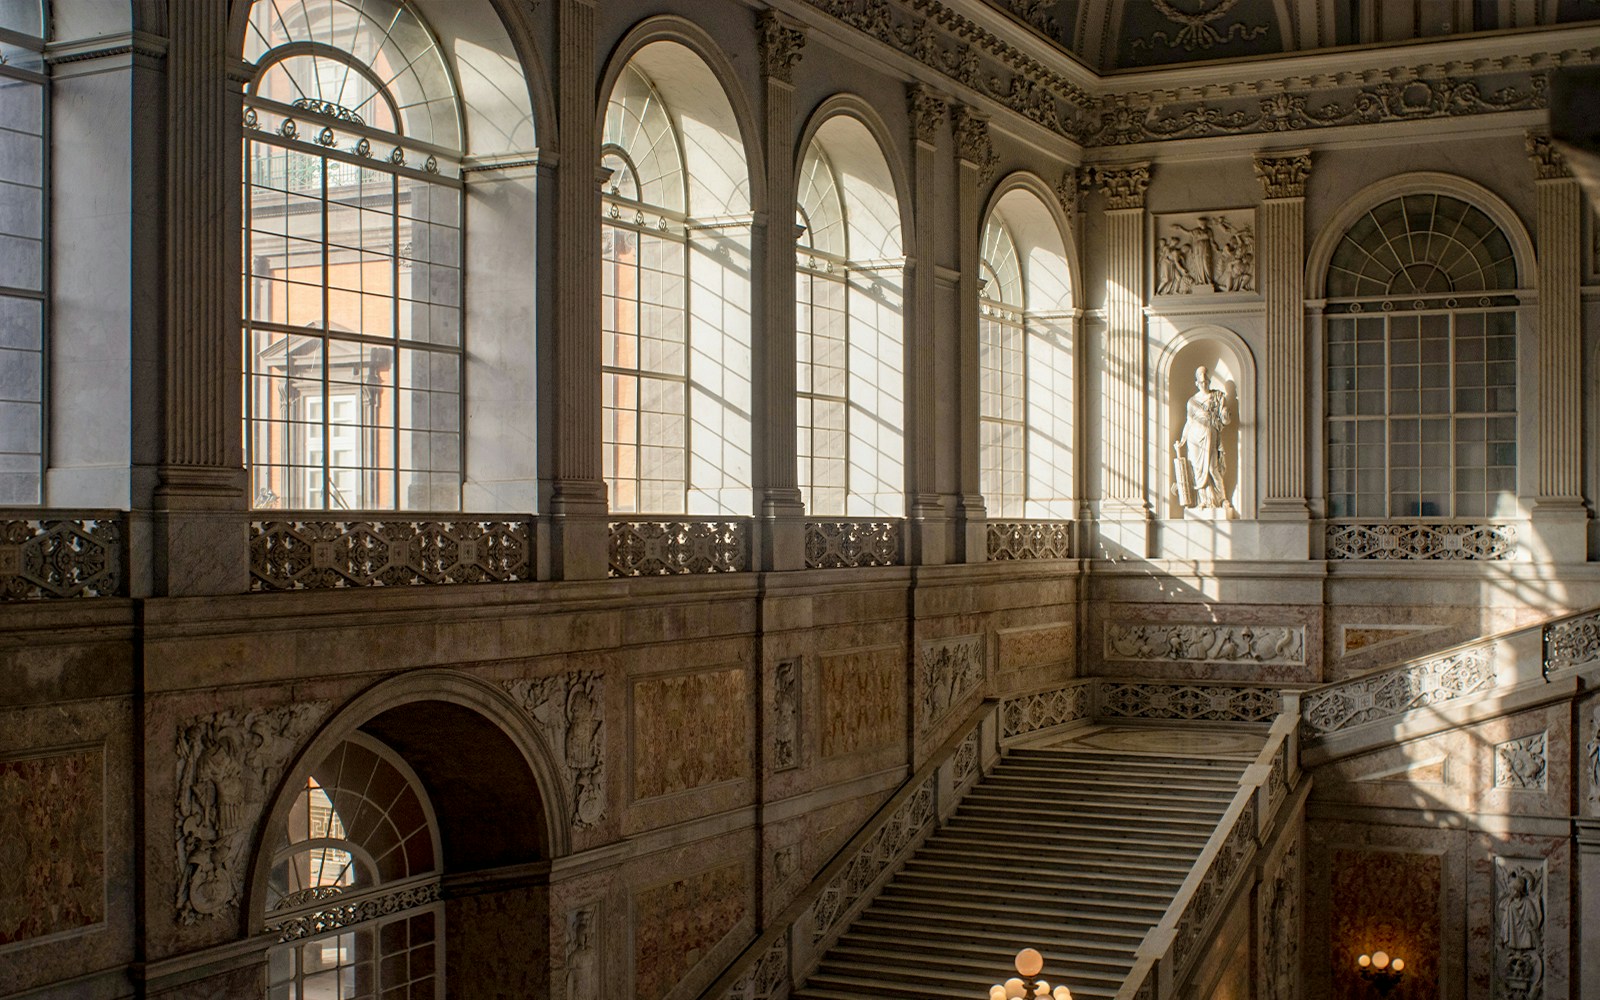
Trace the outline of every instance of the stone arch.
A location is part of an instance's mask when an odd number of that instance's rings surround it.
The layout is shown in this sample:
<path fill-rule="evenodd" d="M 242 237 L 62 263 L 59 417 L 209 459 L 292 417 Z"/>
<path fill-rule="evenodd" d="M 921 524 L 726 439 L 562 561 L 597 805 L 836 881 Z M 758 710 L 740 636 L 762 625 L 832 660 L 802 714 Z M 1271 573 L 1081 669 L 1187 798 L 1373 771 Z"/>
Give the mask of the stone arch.
<path fill-rule="evenodd" d="M 854 93 L 837 93 L 823 100 L 808 117 L 795 148 L 796 158 L 792 166 L 797 175 L 811 145 L 824 125 L 835 117 L 846 116 L 859 122 L 871 135 L 887 167 L 898 207 L 901 232 L 900 242 L 902 254 L 909 257 L 910 249 L 914 244 L 915 222 L 910 194 L 910 179 L 903 157 L 882 117 L 868 101 Z"/>
<path fill-rule="evenodd" d="M 1176 333 L 1165 342 L 1157 360 L 1155 390 L 1159 419 L 1152 482 L 1157 484 L 1155 508 L 1167 518 L 1183 518 L 1183 509 L 1170 488 L 1173 482 L 1173 444 L 1183 428 L 1186 401 L 1193 392 L 1192 376 L 1196 367 L 1202 364 L 1211 370 L 1213 384 L 1225 389 L 1229 400 L 1236 408 L 1233 423 L 1223 431 L 1223 448 L 1228 464 L 1228 496 L 1240 518 L 1254 518 L 1257 509 L 1256 454 L 1258 443 L 1256 436 L 1256 367 L 1249 345 L 1234 331 L 1214 324 L 1201 324 Z"/>
<path fill-rule="evenodd" d="M 1335 251 L 1346 232 L 1366 213 L 1389 200 L 1411 194 L 1440 194 L 1455 197 L 1482 211 L 1495 223 L 1510 242 L 1517 268 L 1519 283 L 1528 288 L 1537 269 L 1535 248 L 1527 229 L 1513 209 L 1490 189 L 1460 176 L 1441 172 L 1426 171 L 1397 175 L 1371 184 L 1346 201 L 1316 236 L 1308 250 L 1305 283 L 1308 299 L 1325 299 L 1327 273 Z"/>
<path fill-rule="evenodd" d="M 990 193 L 980 219 L 986 222 L 1008 195 L 1016 191 L 1025 191 L 1036 197 L 1049 213 L 1047 223 L 1053 227 L 1062 247 L 1062 253 L 1066 262 L 1072 300 L 1075 307 L 1081 299 L 1082 276 L 1082 264 L 1071 222 L 1054 189 L 1041 177 L 1031 171 L 1017 170 L 1000 179 Z M 982 240 L 981 230 L 970 238 Z"/>

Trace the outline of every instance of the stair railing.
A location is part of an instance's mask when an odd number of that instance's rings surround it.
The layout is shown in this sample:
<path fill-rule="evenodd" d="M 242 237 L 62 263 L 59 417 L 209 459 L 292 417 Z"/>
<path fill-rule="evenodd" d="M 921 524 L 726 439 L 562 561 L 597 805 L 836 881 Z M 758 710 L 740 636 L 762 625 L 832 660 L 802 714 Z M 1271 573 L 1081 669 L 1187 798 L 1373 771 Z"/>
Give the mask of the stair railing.
<path fill-rule="evenodd" d="M 939 824 L 999 757 L 1000 703 L 991 699 L 981 704 L 875 814 L 801 893 L 702 995 L 702 1000 L 783 1000 L 820 965 L 821 958 Z"/>
<path fill-rule="evenodd" d="M 1115 1000 L 1166 1000 L 1182 984 L 1246 879 L 1250 877 L 1255 854 L 1269 843 L 1280 825 L 1279 814 L 1299 784 L 1301 774 L 1298 753 L 1300 715 L 1292 709 L 1292 700 L 1289 709 L 1279 714 L 1271 726 L 1265 746 L 1241 776 L 1239 786 L 1217 826 L 1161 920 L 1146 935 L 1135 954 L 1135 962 Z"/>

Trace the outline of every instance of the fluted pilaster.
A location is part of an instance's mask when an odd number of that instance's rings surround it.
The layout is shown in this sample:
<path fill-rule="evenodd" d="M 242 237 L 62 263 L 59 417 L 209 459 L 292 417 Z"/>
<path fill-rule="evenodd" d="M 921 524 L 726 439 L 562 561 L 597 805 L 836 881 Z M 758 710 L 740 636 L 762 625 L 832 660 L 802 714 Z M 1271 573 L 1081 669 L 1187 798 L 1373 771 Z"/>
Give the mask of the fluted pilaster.
<path fill-rule="evenodd" d="M 912 144 L 912 207 L 914 226 L 907 259 L 905 311 L 905 369 L 908 374 L 906 424 L 908 507 L 912 520 L 909 536 L 912 561 L 921 564 L 946 563 L 952 550 L 947 513 L 941 500 L 937 472 L 938 419 L 937 415 L 935 298 L 934 233 L 941 206 L 936 187 L 936 161 L 940 137 L 945 130 L 950 108 L 945 97 L 920 84 L 913 84 L 907 92 Z"/>
<path fill-rule="evenodd" d="M 1539 299 L 1539 450 L 1537 499 L 1540 505 L 1578 503 L 1581 498 L 1581 346 L 1582 340 L 1580 295 L 1581 273 L 1582 194 L 1578 183 L 1547 136 L 1527 135 L 1527 148 L 1537 176 L 1537 287 Z"/>
<path fill-rule="evenodd" d="M 964 544 L 961 561 L 976 562 L 986 559 L 985 509 L 981 484 L 981 384 L 978 329 L 980 320 L 979 289 L 982 189 L 992 175 L 997 158 L 989 136 L 989 117 L 959 104 L 951 110 L 957 170 L 957 230 L 960 234 L 958 300 L 960 323 L 958 382 L 960 442 L 958 462 Z"/>
<path fill-rule="evenodd" d="M 1144 287 L 1145 259 L 1145 192 L 1150 180 L 1149 163 L 1096 169 L 1096 182 L 1107 199 L 1106 226 L 1106 316 L 1105 347 L 1102 374 L 1103 511 L 1110 517 L 1142 516 L 1148 513 L 1145 491 L 1143 440 L 1146 425 Z"/>
<path fill-rule="evenodd" d="M 1263 187 L 1264 200 L 1258 224 L 1258 268 L 1265 309 L 1265 370 L 1263 384 L 1262 430 L 1267 492 L 1261 507 L 1263 516 L 1306 517 L 1306 412 L 1304 300 L 1304 189 L 1312 164 L 1308 149 L 1257 156 L 1254 167 Z"/>

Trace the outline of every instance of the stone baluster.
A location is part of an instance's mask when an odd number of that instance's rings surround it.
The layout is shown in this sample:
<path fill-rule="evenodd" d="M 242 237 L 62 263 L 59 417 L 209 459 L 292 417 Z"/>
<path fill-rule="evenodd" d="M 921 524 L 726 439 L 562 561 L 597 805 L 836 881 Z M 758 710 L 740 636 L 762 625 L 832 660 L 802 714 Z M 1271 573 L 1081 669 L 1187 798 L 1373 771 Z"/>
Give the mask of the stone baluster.
<path fill-rule="evenodd" d="M 1587 549 L 1587 517 L 1581 494 L 1583 413 L 1581 408 L 1582 374 L 1581 242 L 1583 201 L 1579 184 L 1549 137 L 1528 133 L 1525 146 L 1535 171 L 1537 188 L 1537 242 L 1538 344 L 1537 378 L 1538 418 L 1537 490 L 1532 514 L 1543 557 L 1556 561 L 1584 561 Z"/>
<path fill-rule="evenodd" d="M 243 76 L 229 56 L 226 3 L 178 4 L 170 12 L 170 40 L 167 59 L 165 305 L 160 370 L 160 441 L 153 496 L 151 592 L 169 597 L 244 592 L 248 587 L 248 532 L 241 432 L 241 205 L 238 124 L 241 118 Z"/>
<path fill-rule="evenodd" d="M 806 36 L 797 23 L 770 9 L 759 14 L 758 25 L 766 107 L 765 126 L 767 217 L 755 234 L 763 273 L 758 308 L 765 318 L 754 341 L 755 387 L 755 453 L 757 514 L 761 520 L 760 569 L 789 570 L 804 568 L 804 505 L 798 485 L 797 453 L 796 262 L 793 224 L 795 196 L 794 68 L 800 61 Z"/>
<path fill-rule="evenodd" d="M 960 236 L 958 258 L 959 347 L 958 384 L 959 442 L 958 459 L 961 520 L 963 527 L 963 546 L 958 561 L 981 562 L 986 558 L 986 513 L 982 495 L 980 435 L 981 385 L 978 330 L 980 321 L 979 290 L 981 211 L 983 189 L 992 178 L 997 158 L 989 136 L 989 117 L 959 104 L 951 110 L 957 169 L 957 232 Z"/>
<path fill-rule="evenodd" d="M 559 129 L 555 223 L 562 251 L 554 259 L 555 378 L 547 383 L 555 396 L 553 481 L 551 485 L 551 574 L 560 579 L 603 578 L 607 571 L 607 503 L 602 471 L 600 328 L 600 188 L 598 138 L 593 129 L 582 125 L 596 120 L 595 0 L 559 0 L 556 11 L 557 105 Z"/>
<path fill-rule="evenodd" d="M 1273 541 L 1264 544 L 1264 551 L 1285 555 L 1309 556 L 1309 510 L 1306 500 L 1306 400 L 1310 387 L 1306 382 L 1304 275 L 1305 244 L 1304 223 L 1305 186 L 1312 166 L 1309 149 L 1259 154 L 1253 163 L 1264 194 L 1259 223 L 1257 277 L 1265 305 L 1265 366 L 1261 423 L 1266 479 L 1260 515 L 1263 520 L 1292 523 L 1272 525 Z"/>
<path fill-rule="evenodd" d="M 935 175 L 939 137 L 950 112 L 947 99 L 923 85 L 914 83 L 907 92 L 912 136 L 912 207 L 914 230 L 906 261 L 905 338 L 905 369 L 907 373 L 907 486 L 910 521 L 908 560 L 919 565 L 947 563 L 953 550 L 949 514 L 941 500 L 937 472 L 938 428 L 936 370 L 936 279 L 934 262 L 935 224 L 940 208 Z"/>
<path fill-rule="evenodd" d="M 1148 556 L 1150 507 L 1147 501 L 1145 477 L 1146 384 L 1144 294 L 1145 258 L 1145 194 L 1150 181 L 1150 166 L 1148 162 L 1096 168 L 1095 179 L 1106 200 L 1106 324 L 1101 376 L 1102 471 L 1100 525 L 1101 542 L 1111 554 Z"/>

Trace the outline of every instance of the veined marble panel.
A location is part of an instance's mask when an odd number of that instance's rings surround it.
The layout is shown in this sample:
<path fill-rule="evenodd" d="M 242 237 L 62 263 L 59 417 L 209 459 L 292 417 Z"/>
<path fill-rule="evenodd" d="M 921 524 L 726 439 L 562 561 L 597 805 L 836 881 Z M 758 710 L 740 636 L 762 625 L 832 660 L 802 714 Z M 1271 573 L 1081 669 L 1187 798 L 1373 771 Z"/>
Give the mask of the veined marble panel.
<path fill-rule="evenodd" d="M 835 757 L 894 745 L 903 739 L 903 652 L 899 646 L 879 646 L 824 655 L 820 661 L 822 719 L 821 752 L 823 757 Z"/>
<path fill-rule="evenodd" d="M 640 800 L 748 777 L 751 771 L 748 722 L 747 673 L 742 667 L 638 679 L 633 683 L 633 795 Z"/>
<path fill-rule="evenodd" d="M 735 862 L 644 889 L 635 894 L 633 907 L 635 996 L 644 1000 L 658 1000 L 680 982 L 723 937 L 733 930 L 748 913 L 749 875 L 744 862 Z"/>
<path fill-rule="evenodd" d="M 0 761 L 0 947 L 94 926 L 106 919 L 106 886 L 104 806 L 105 786 L 104 750 L 97 746 Z"/>
<path fill-rule="evenodd" d="M 1052 623 L 1044 625 L 1004 629 L 997 631 L 997 670 L 1008 671 L 1069 661 L 1073 658 L 1075 626 L 1071 623 Z"/>
<path fill-rule="evenodd" d="M 1412 996 L 1435 996 L 1439 994 L 1440 952 L 1444 944 L 1441 911 L 1445 860 L 1438 854 L 1391 850 L 1334 849 L 1331 854 L 1329 896 L 1331 907 L 1330 941 L 1333 997 L 1366 996 L 1367 986 L 1358 975 L 1357 956 L 1382 950 L 1407 962 L 1406 978 Z"/>

